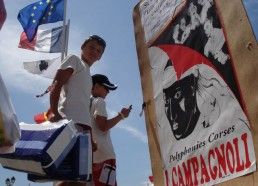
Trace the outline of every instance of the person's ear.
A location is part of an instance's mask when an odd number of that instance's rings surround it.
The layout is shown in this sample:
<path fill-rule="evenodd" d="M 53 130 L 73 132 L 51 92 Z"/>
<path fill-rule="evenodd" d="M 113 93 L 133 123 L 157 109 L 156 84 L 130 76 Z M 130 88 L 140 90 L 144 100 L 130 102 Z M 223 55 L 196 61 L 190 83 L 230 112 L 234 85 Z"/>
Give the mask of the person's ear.
<path fill-rule="evenodd" d="M 92 90 L 94 90 L 97 84 L 98 83 L 92 85 Z"/>
<path fill-rule="evenodd" d="M 94 86 L 95 88 L 99 88 L 101 85 L 98 83 L 97 82 Z"/>

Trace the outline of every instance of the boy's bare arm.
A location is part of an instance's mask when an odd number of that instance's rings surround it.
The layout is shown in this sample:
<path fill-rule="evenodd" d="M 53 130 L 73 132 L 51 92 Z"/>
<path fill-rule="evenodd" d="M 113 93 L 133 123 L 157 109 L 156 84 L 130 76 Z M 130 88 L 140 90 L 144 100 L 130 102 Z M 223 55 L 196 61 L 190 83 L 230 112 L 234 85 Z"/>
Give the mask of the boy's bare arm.
<path fill-rule="evenodd" d="M 131 111 L 132 107 L 131 106 L 128 108 L 123 108 L 118 114 L 118 115 L 110 119 L 108 119 L 105 117 L 97 115 L 96 118 L 96 122 L 100 130 L 104 132 L 112 128 L 113 127 L 122 120 L 128 117 Z"/>

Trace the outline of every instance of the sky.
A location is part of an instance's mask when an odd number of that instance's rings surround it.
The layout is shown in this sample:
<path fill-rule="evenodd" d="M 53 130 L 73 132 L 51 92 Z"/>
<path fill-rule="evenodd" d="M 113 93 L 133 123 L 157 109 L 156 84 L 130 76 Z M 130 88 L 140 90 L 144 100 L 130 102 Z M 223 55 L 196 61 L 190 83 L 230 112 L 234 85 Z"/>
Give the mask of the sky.
<path fill-rule="evenodd" d="M 145 185 L 152 173 L 144 115 L 140 118 L 141 107 L 143 100 L 141 82 L 138 64 L 134 33 L 133 16 L 132 17 L 133 9 L 139 2 L 139 0 L 131 0 L 127 1 L 115 0 L 104 1 L 90 0 L 68 0 L 67 9 L 67 19 L 70 19 L 70 31 L 68 47 L 68 53 L 80 55 L 80 47 L 85 38 L 89 35 L 94 34 L 99 35 L 105 39 L 107 43 L 107 47 L 101 59 L 91 67 L 91 74 L 101 73 L 107 75 L 111 82 L 118 85 L 118 89 L 110 93 L 106 99 L 109 117 L 113 117 L 124 107 L 132 105 L 133 109 L 129 117 L 121 122 L 111 130 L 111 134 L 113 143 L 117 157 L 117 177 L 118 185 L 125 186 L 140 186 Z M 17 19 L 18 11 L 28 5 L 35 2 L 31 0 L 4 0 L 7 12 L 7 18 L 0 33 L 0 72 L 6 86 L 13 105 L 18 118 L 19 122 L 34 123 L 33 119 L 34 115 L 47 110 L 49 106 L 49 99 L 48 95 L 42 98 L 34 99 L 34 95 L 44 92 L 46 88 L 51 82 L 51 80 L 35 75 L 30 74 L 21 67 L 23 62 L 36 60 L 49 59 L 60 56 L 60 53 L 50 54 L 31 51 L 17 47 L 19 42 L 21 32 L 23 31 L 21 26 Z M 21 186 L 27 185 L 34 186 L 52 186 L 52 183 L 39 183 L 29 182 L 25 173 L 3 169 L 0 165 L 0 185 L 4 185 L 5 179 L 13 176 L 17 179 L 14 185 Z M 245 6 L 255 34 L 258 39 L 258 0 L 243 0 Z M 39 28 L 50 28 L 62 25 L 62 21 L 54 24 L 43 25 Z"/>

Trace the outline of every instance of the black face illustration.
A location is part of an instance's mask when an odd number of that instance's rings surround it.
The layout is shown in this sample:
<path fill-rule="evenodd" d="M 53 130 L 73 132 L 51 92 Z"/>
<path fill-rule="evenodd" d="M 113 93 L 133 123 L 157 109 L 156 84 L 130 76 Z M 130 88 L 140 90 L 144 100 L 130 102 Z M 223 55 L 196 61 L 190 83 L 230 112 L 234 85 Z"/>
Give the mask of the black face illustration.
<path fill-rule="evenodd" d="M 197 106 L 196 100 L 197 78 L 192 74 L 176 82 L 167 88 L 163 89 L 164 98 L 165 102 L 165 109 L 166 115 L 170 123 L 172 131 L 176 139 L 179 140 L 185 138 L 192 133 L 196 125 L 200 115 L 200 112 Z"/>

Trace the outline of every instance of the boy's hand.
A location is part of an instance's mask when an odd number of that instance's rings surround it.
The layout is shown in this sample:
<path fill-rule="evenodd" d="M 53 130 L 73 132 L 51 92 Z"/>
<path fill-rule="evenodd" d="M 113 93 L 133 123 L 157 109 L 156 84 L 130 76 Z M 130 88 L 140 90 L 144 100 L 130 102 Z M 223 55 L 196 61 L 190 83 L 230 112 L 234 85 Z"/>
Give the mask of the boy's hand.
<path fill-rule="evenodd" d="M 55 116 L 53 113 L 52 115 L 49 119 L 50 122 L 56 122 L 62 119 L 64 118 L 59 114 L 55 114 Z"/>
<path fill-rule="evenodd" d="M 121 111 L 122 115 L 123 113 L 124 118 L 127 118 L 129 115 L 132 109 L 132 105 L 130 106 L 128 107 L 130 108 L 123 108 Z"/>

